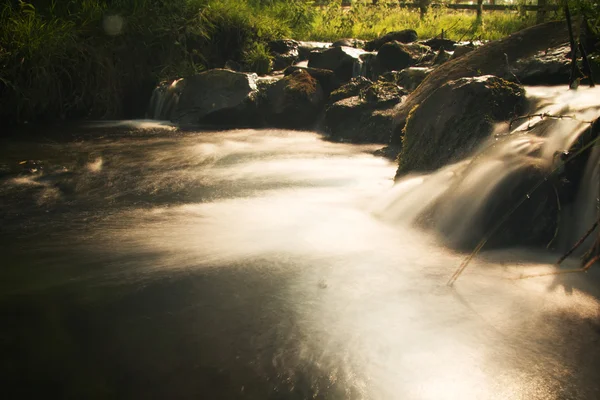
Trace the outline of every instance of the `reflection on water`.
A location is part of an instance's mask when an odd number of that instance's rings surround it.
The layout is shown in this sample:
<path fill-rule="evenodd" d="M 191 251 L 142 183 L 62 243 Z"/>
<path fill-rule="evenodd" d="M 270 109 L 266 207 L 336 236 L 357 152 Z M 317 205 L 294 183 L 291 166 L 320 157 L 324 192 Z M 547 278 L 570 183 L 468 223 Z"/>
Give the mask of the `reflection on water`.
<path fill-rule="evenodd" d="M 462 257 L 437 245 L 434 238 L 399 222 L 393 224 L 375 217 L 373 203 L 391 188 L 395 165 L 371 155 L 374 147 L 328 143 L 311 133 L 280 131 L 248 131 L 182 133 L 155 126 L 141 130 L 130 126 L 104 127 L 84 139 L 63 142 L 7 143 L 0 158 L 11 170 L 2 177 L 0 212 L 3 264 L 0 274 L 0 309 L 5 316 L 0 341 L 3 362 L 0 371 L 15 398 L 41 395 L 59 398 L 444 399 L 587 399 L 600 397 L 600 312 L 597 273 L 523 280 L 516 279 L 524 272 L 549 271 L 556 256 L 518 251 L 489 253 L 474 263 L 453 289 L 444 285 Z M 24 160 L 37 160 L 42 171 L 28 172 Z M 421 204 L 413 199 L 406 212 Z"/>

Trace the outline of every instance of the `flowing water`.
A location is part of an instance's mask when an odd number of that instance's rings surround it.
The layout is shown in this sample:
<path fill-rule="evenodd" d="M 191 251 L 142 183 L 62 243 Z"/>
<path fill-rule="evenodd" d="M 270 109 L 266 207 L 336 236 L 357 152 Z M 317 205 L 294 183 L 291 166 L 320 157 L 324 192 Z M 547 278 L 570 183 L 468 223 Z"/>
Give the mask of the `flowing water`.
<path fill-rule="evenodd" d="M 63 132 L 5 140 L 0 148 L 0 243 L 1 377 L 6 398 L 158 398 L 187 399 L 600 399 L 600 274 L 594 269 L 587 274 L 557 275 L 521 280 L 521 274 L 553 271 L 557 254 L 517 249 L 482 253 L 452 288 L 445 284 L 465 256 L 442 247 L 439 236 L 411 226 L 420 209 L 446 193 L 449 179 L 458 174 L 461 163 L 427 176 L 411 177 L 392 188 L 395 165 L 372 154 L 377 147 L 330 143 L 313 133 L 272 130 L 238 130 L 222 132 L 182 132 L 162 122 L 126 122 L 75 127 Z M 459 190 L 444 216 L 467 212 L 460 200 L 475 207 L 485 193 L 468 186 Z M 495 166 L 486 178 L 501 179 Z M 473 180 L 487 173 L 474 167 Z"/>

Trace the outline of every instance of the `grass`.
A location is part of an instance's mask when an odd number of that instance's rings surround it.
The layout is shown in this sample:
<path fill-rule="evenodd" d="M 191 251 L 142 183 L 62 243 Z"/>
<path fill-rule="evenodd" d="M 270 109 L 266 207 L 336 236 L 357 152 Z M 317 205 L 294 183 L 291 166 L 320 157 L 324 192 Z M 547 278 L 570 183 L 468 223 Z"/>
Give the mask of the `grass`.
<path fill-rule="evenodd" d="M 189 75 L 207 68 L 221 67 L 228 61 L 234 61 L 246 69 L 265 72 L 269 62 L 265 44 L 270 40 L 308 31 L 314 8 L 300 1 L 264 0 L 45 0 L 12 1 L 0 5 L 0 120 L 10 123 L 80 118 L 123 118 L 142 114 L 153 87 L 161 80 Z"/>
<path fill-rule="evenodd" d="M 483 23 L 478 23 L 475 12 L 454 11 L 442 8 L 432 9 L 422 19 L 418 10 L 414 9 L 399 8 L 396 1 L 380 1 L 378 7 L 369 6 L 364 2 L 355 2 L 351 9 L 343 9 L 336 3 L 321 7 L 314 20 L 312 29 L 306 39 L 324 41 L 331 41 L 341 38 L 356 38 L 368 40 L 373 39 L 393 30 L 414 29 L 418 34 L 420 38 L 432 38 L 440 35 L 443 29 L 446 38 L 457 40 L 479 39 L 486 40 L 495 40 L 532 25 L 535 23 L 535 15 L 531 13 L 522 15 L 515 11 L 497 12 L 485 12 Z"/>

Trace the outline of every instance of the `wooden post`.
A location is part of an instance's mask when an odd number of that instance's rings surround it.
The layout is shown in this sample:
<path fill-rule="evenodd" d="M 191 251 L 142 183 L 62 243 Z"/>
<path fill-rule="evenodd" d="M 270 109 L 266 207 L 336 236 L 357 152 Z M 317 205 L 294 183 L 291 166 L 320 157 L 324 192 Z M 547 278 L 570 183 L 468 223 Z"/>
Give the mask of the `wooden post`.
<path fill-rule="evenodd" d="M 539 24 L 545 22 L 546 18 L 546 12 L 547 0 L 538 0 L 538 8 L 536 18 L 536 22 Z"/>
<path fill-rule="evenodd" d="M 483 0 L 477 0 L 477 7 L 476 11 L 477 15 L 476 16 L 478 22 L 480 22 L 482 21 L 483 5 Z"/>

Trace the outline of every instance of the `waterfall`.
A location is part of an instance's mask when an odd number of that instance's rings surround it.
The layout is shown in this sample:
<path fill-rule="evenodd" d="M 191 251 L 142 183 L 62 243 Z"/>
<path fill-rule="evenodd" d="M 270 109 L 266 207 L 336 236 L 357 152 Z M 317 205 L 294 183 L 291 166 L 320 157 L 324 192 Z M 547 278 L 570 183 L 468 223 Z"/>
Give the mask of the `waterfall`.
<path fill-rule="evenodd" d="M 183 84 L 183 79 L 179 79 L 171 82 L 162 82 L 155 88 L 151 97 L 147 113 L 147 118 L 158 120 L 172 120 L 174 117 L 182 90 Z"/>
<path fill-rule="evenodd" d="M 569 151 L 571 157 L 594 140 L 590 122 L 600 117 L 600 89 L 583 88 L 578 91 L 569 91 L 563 88 L 529 87 L 527 93 L 531 103 L 537 105 L 531 116 L 509 131 L 507 124 L 498 125 L 495 133 L 471 157 L 429 174 L 411 175 L 401 178 L 390 193 L 375 206 L 375 213 L 388 221 L 423 224 L 437 231 L 446 242 L 458 247 L 472 247 L 484 238 L 512 213 L 515 217 L 504 225 L 511 226 L 503 235 L 498 228 L 495 236 L 503 236 L 516 244 L 528 245 L 530 236 L 540 235 L 544 224 L 549 224 L 548 219 L 559 227 L 556 237 L 546 235 L 545 240 L 560 248 L 571 246 L 592 224 L 597 217 L 600 173 L 600 148 L 597 144 L 565 163 L 562 154 Z"/>

